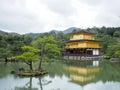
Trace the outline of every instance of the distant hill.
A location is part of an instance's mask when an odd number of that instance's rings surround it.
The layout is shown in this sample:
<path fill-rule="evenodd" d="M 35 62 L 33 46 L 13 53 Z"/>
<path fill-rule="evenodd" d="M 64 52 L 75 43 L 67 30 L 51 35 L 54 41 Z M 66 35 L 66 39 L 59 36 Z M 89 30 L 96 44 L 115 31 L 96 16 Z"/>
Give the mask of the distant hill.
<path fill-rule="evenodd" d="M 71 32 L 80 30 L 80 28 L 75 27 L 71 27 L 67 29 L 62 32 L 66 34 L 67 33 L 71 33 Z"/>
<path fill-rule="evenodd" d="M 56 34 L 60 32 L 62 30 L 52 30 L 49 32 L 55 32 Z"/>
<path fill-rule="evenodd" d="M 0 34 L 6 34 L 4 33 L 11 34 L 17 34 L 19 33 L 13 32 L 9 32 L 1 30 L 0 29 Z"/>
<path fill-rule="evenodd" d="M 74 27 L 70 27 L 70 28 L 63 30 L 52 30 L 49 32 L 53 32 L 58 33 L 62 31 L 64 34 L 74 32 L 72 31 L 76 31 L 80 30 L 80 28 Z"/>
<path fill-rule="evenodd" d="M 56 30 L 54 29 L 47 33 L 53 32 L 57 33 L 56 34 L 60 32 L 63 32 L 64 34 L 73 32 L 74 31 L 80 30 L 80 28 L 75 27 L 71 27 L 65 30 Z M 28 35 L 34 37 L 38 37 L 40 33 L 27 33 L 24 35 Z M 1 30 L 0 29 L 0 34 L 8 33 L 11 34 L 17 34 L 19 33 L 12 32 L 8 32 Z"/>
<path fill-rule="evenodd" d="M 24 35 L 28 35 L 35 38 L 39 36 L 40 33 L 27 33 Z"/>
<path fill-rule="evenodd" d="M 8 33 L 2 30 L 0 30 L 0 34 L 1 34 Z"/>
<path fill-rule="evenodd" d="M 54 29 L 48 32 L 45 33 L 49 33 L 54 32 L 57 34 L 60 32 L 63 32 L 64 34 L 71 33 L 71 32 L 81 30 L 80 28 L 75 27 L 71 27 L 65 30 L 56 30 Z M 35 38 L 42 34 L 46 34 L 44 33 L 27 33 L 24 35 L 28 35 L 31 36 Z"/>

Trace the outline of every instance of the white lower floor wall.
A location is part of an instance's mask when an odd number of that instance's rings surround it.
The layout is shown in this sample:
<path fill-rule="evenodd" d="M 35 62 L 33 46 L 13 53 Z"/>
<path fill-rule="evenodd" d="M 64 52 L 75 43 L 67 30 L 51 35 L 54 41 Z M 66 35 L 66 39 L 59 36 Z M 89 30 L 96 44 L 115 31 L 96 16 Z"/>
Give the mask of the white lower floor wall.
<path fill-rule="evenodd" d="M 99 49 L 93 49 L 93 55 L 99 55 Z"/>

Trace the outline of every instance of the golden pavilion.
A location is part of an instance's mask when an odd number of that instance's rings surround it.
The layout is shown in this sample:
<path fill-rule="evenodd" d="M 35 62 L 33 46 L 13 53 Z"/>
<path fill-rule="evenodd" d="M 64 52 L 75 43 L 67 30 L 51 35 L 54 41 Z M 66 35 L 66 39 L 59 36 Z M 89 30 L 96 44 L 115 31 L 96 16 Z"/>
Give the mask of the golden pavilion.
<path fill-rule="evenodd" d="M 77 31 L 69 34 L 70 36 L 70 40 L 65 42 L 65 49 L 66 55 L 77 55 L 82 56 L 86 55 L 91 56 L 95 56 L 100 55 L 101 43 L 101 41 L 99 41 L 95 40 L 94 35 L 95 37 L 95 33 L 89 32 L 85 30 L 79 30 L 81 31 Z"/>

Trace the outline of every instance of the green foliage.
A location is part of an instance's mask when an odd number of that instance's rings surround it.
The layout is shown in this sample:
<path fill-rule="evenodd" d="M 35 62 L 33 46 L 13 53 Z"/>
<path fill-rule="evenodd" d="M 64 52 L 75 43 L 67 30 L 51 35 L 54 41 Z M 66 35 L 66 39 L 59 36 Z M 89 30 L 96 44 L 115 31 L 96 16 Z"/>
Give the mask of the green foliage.
<path fill-rule="evenodd" d="M 34 46 L 39 49 L 40 49 L 40 53 L 41 51 L 45 56 L 50 57 L 55 57 L 56 55 L 60 55 L 60 48 L 58 48 L 57 42 L 54 38 L 53 36 L 44 36 L 43 38 L 39 38 L 33 42 L 33 46 Z"/>
<path fill-rule="evenodd" d="M 22 51 L 21 47 L 25 45 L 30 45 L 33 39 L 34 38 L 32 38 L 29 36 L 16 34 L 2 33 L 4 34 L 0 34 L 0 51 L 1 49 L 0 55 L 0 59 L 4 58 L 8 58 L 12 56 L 13 56 L 13 57 L 22 53 Z"/>
<path fill-rule="evenodd" d="M 38 55 L 34 55 L 36 54 L 32 52 L 24 52 L 24 53 L 18 56 L 16 56 L 16 59 L 19 59 L 27 61 L 39 60 L 39 59 Z"/>
<path fill-rule="evenodd" d="M 56 42 L 54 38 L 55 37 L 49 36 L 44 36 L 44 37 L 36 39 L 33 43 L 34 46 L 40 49 L 41 49 L 41 45 L 45 44 L 44 45 L 47 43 L 55 43 Z"/>
<path fill-rule="evenodd" d="M 32 40 L 33 42 L 33 37 L 31 36 L 25 35 L 21 36 L 23 37 L 23 43 L 26 45 L 31 45 Z"/>
<path fill-rule="evenodd" d="M 116 45 L 116 46 L 115 50 L 114 55 L 120 59 L 120 44 Z"/>
<path fill-rule="evenodd" d="M 58 58 L 56 57 L 60 55 L 60 49 L 57 44 L 57 42 L 53 36 L 44 36 L 43 38 L 39 38 L 37 39 L 33 42 L 33 46 L 34 46 L 39 49 L 40 49 L 40 57 L 39 68 L 37 69 L 41 69 L 41 67 L 43 60 L 47 60 L 48 62 L 48 58 L 50 62 L 50 59 Z"/>
<path fill-rule="evenodd" d="M 116 51 L 115 54 L 115 56 L 119 58 L 120 60 L 120 51 Z"/>
<path fill-rule="evenodd" d="M 0 48 L 6 48 L 7 46 L 7 42 L 3 40 L 0 40 Z"/>
<path fill-rule="evenodd" d="M 31 46 L 24 46 L 22 47 L 21 47 L 23 51 L 28 52 L 30 52 L 37 53 L 41 51 Z"/>
<path fill-rule="evenodd" d="M 118 45 L 110 45 L 107 49 L 107 55 L 111 57 L 116 57 L 120 58 L 120 44 L 116 44 Z"/>
<path fill-rule="evenodd" d="M 115 54 L 116 46 L 117 45 L 110 45 L 109 47 L 108 45 L 107 51 L 107 55 L 111 57 L 115 57 L 114 52 Z"/>
<path fill-rule="evenodd" d="M 7 61 L 7 58 L 12 56 L 12 54 L 10 48 L 10 47 L 5 40 L 4 41 L 2 34 L 0 37 L 0 59 L 3 59 Z"/>
<path fill-rule="evenodd" d="M 24 52 L 20 55 L 16 56 L 16 59 L 19 59 L 27 61 L 39 60 L 39 55 L 38 54 L 39 50 L 34 48 L 31 46 L 24 46 L 22 47 L 21 47 L 23 51 Z"/>
<path fill-rule="evenodd" d="M 19 55 L 22 51 L 21 47 L 25 45 L 24 44 L 22 41 L 14 41 L 12 45 L 11 44 L 10 49 L 14 56 Z"/>
<path fill-rule="evenodd" d="M 23 53 L 20 55 L 16 56 L 16 59 L 24 61 L 25 63 L 29 65 L 31 71 L 32 70 L 33 70 L 32 62 L 38 60 L 39 60 L 39 54 L 38 56 L 39 50 L 31 46 L 24 46 L 22 47 Z"/>
<path fill-rule="evenodd" d="M 63 48 L 64 44 L 64 40 L 65 41 L 69 40 L 69 35 L 67 34 L 65 34 L 61 31 L 56 33 L 55 31 L 52 31 L 48 33 L 40 33 L 38 38 L 35 39 L 42 38 L 45 36 L 50 36 L 54 37 L 55 41 L 56 39 L 56 44 L 57 44 L 59 48 Z"/>
<path fill-rule="evenodd" d="M 120 37 L 120 31 L 115 31 L 113 35 L 115 37 Z"/>
<path fill-rule="evenodd" d="M 0 58 L 4 59 L 8 59 L 7 58 L 12 56 L 12 55 L 11 51 L 7 48 L 0 48 Z"/>

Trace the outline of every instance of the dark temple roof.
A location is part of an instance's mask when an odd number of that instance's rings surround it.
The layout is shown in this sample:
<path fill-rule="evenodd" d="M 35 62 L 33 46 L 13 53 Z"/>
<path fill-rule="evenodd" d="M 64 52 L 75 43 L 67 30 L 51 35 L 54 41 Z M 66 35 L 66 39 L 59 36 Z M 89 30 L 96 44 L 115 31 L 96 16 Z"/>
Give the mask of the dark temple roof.
<path fill-rule="evenodd" d="M 76 31 L 68 34 L 70 34 L 70 35 L 82 33 L 93 34 L 94 36 L 95 33 L 90 32 L 86 30 L 78 30 L 80 31 Z"/>

